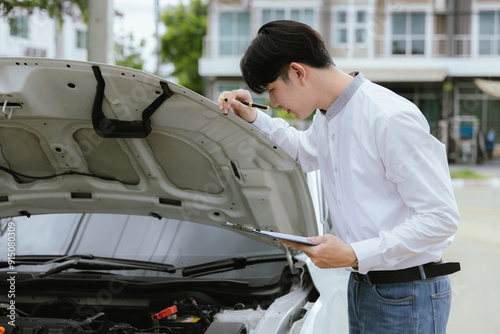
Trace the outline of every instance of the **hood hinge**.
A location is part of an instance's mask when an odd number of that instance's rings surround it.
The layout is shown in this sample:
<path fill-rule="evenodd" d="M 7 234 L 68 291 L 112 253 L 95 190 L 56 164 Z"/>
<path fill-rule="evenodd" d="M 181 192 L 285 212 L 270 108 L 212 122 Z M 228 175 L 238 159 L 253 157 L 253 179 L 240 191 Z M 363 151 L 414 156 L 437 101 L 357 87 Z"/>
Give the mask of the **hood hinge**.
<path fill-rule="evenodd" d="M 289 267 L 292 274 L 295 274 L 299 271 L 295 268 L 294 263 L 289 247 L 286 247 L 285 245 L 286 256 Z"/>

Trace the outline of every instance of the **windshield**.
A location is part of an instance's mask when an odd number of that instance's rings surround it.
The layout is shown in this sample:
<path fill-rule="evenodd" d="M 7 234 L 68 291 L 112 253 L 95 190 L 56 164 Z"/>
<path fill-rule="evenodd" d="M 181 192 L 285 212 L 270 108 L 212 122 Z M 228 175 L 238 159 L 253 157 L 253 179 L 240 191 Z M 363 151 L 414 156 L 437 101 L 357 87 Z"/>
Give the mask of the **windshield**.
<path fill-rule="evenodd" d="M 41 255 L 64 256 L 75 254 L 91 254 L 95 256 L 156 262 L 181 267 L 194 265 L 232 257 L 262 255 L 283 254 L 282 250 L 242 235 L 230 230 L 186 221 L 139 216 L 107 214 L 49 214 L 27 217 L 7 218 L 0 220 L 0 247 L 7 250 L 9 226 L 15 226 L 15 256 L 32 255 Z M 1 251 L 0 260 L 7 260 L 7 251 Z"/>

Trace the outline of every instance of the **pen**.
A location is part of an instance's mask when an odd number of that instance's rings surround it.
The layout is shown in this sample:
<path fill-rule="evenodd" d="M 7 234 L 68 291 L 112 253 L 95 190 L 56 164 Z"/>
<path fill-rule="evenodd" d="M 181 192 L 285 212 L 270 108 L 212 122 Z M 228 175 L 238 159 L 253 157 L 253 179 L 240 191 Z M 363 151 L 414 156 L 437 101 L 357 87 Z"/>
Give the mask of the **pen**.
<path fill-rule="evenodd" d="M 251 102 L 250 103 L 245 101 L 238 101 L 246 106 L 253 107 L 266 111 L 269 109 L 269 106 L 264 105 Z M 227 102 L 227 98 L 219 98 L 219 99 L 223 100 Z"/>

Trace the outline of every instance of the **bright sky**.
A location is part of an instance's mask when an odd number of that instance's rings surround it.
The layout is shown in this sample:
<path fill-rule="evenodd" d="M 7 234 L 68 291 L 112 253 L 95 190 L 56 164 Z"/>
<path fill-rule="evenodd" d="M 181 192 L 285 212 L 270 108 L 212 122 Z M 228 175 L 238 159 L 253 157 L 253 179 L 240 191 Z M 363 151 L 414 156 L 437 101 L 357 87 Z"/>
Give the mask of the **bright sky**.
<path fill-rule="evenodd" d="M 134 44 L 138 45 L 141 39 L 146 39 L 146 44 L 142 52 L 143 58 L 145 61 L 144 70 L 154 72 L 156 65 L 156 60 L 155 51 L 156 47 L 155 30 L 155 0 L 113 0 L 115 10 L 122 13 L 124 17 L 115 17 L 114 22 L 114 26 L 115 34 L 125 36 L 131 32 L 134 37 Z M 177 5 L 182 2 L 187 5 L 189 0 L 159 0 L 160 10 L 161 12 L 169 5 Z M 160 34 L 164 33 L 164 26 L 160 23 Z"/>

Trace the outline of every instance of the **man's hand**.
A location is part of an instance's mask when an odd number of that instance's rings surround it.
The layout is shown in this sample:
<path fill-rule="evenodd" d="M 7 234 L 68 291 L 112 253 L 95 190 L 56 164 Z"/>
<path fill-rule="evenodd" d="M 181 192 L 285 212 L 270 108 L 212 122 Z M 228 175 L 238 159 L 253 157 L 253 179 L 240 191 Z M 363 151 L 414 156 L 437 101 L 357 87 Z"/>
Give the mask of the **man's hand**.
<path fill-rule="evenodd" d="M 249 91 L 241 89 L 237 90 L 229 91 L 222 92 L 219 96 L 218 105 L 219 103 L 219 109 L 223 111 L 226 116 L 229 112 L 229 109 L 232 109 L 235 114 L 250 123 L 252 123 L 256 120 L 257 116 L 257 112 L 255 108 L 246 106 L 238 101 L 245 101 L 251 103 L 252 101 L 251 95 Z M 223 100 L 227 98 L 227 102 Z"/>
<path fill-rule="evenodd" d="M 312 261 L 316 266 L 323 269 L 328 268 L 355 267 L 357 258 L 351 246 L 345 243 L 339 238 L 332 235 L 324 235 L 322 236 L 310 237 L 306 240 L 319 244 L 316 246 L 311 246 L 300 243 L 293 242 L 285 240 L 279 240 L 285 244 L 291 246 L 304 252 Z"/>

